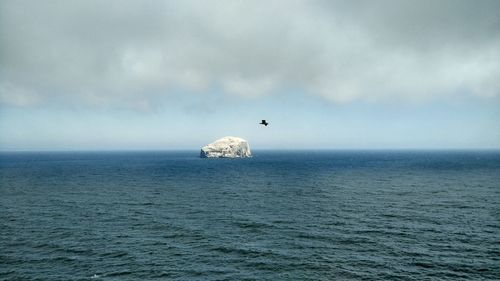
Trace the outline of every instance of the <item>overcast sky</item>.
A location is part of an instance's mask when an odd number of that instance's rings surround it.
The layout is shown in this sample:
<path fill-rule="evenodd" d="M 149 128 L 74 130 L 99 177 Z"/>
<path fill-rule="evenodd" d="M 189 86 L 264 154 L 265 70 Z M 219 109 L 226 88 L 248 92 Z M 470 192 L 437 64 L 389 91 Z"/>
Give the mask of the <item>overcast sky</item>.
<path fill-rule="evenodd" d="M 0 2 L 0 150 L 175 149 L 195 149 L 225 135 L 241 136 L 254 148 L 500 148 L 500 0 L 383 1 L 120 1 L 4 1 Z M 269 119 L 270 127 L 259 127 L 260 119 Z"/>

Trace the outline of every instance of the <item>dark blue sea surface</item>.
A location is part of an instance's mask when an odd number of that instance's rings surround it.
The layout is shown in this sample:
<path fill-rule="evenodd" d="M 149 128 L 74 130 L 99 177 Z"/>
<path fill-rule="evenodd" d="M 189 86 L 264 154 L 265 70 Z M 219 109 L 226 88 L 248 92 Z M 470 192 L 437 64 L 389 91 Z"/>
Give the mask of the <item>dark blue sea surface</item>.
<path fill-rule="evenodd" d="M 500 151 L 255 151 L 252 159 L 199 159 L 197 151 L 177 152 L 88 152 L 0 153 L 0 280 L 500 280 Z"/>

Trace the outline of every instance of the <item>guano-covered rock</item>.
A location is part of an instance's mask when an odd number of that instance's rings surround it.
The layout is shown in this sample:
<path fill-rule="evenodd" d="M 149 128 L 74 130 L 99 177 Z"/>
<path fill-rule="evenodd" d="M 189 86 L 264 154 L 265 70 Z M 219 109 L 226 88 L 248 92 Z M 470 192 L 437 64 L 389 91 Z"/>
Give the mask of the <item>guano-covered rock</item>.
<path fill-rule="evenodd" d="M 240 158 L 251 157 L 251 153 L 249 145 L 247 141 L 238 137 L 234 137 L 228 136 L 217 140 L 201 148 L 200 155 L 201 158 Z"/>

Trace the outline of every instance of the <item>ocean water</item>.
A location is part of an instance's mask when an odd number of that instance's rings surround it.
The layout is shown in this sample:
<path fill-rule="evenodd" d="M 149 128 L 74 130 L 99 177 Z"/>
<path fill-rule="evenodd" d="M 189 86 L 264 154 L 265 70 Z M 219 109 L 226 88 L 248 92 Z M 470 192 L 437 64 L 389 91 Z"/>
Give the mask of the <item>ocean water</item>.
<path fill-rule="evenodd" d="M 0 280 L 500 280 L 500 151 L 255 151 L 252 159 L 199 159 L 197 150 L 177 152 L 116 152 L 0 153 Z"/>

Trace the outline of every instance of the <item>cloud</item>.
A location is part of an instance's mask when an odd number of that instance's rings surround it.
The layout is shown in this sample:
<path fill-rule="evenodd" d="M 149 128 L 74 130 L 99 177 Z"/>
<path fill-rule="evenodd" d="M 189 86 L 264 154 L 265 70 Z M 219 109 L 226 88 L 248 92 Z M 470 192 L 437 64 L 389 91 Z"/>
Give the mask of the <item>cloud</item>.
<path fill-rule="evenodd" d="M 500 1 L 472 1 L 451 0 L 435 1 L 168 1 L 5 1 L 0 2 L 0 103 L 6 105 L 28 106 L 53 102 L 81 104 L 88 106 L 124 106 L 146 110 L 164 96 L 181 91 L 202 97 L 215 89 L 229 95 L 245 98 L 259 97 L 292 88 L 336 102 L 402 100 L 426 100 L 436 98 L 451 98 L 464 93 L 477 96 L 494 97 L 500 95 Z"/>

